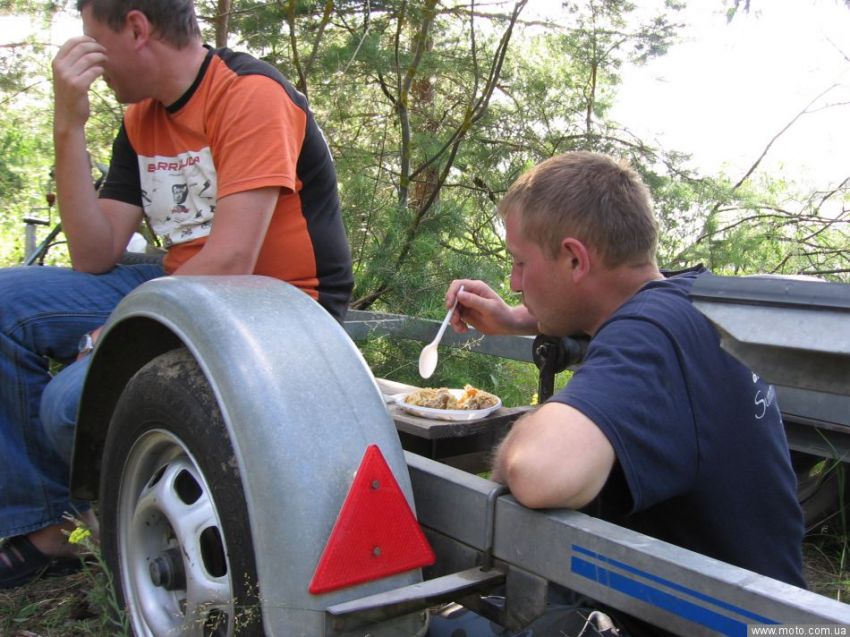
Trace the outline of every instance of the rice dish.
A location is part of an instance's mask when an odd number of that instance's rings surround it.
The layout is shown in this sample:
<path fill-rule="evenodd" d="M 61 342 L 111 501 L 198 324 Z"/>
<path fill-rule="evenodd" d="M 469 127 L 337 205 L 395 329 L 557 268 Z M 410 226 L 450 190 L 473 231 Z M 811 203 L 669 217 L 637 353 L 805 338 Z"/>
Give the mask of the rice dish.
<path fill-rule="evenodd" d="M 423 388 L 412 392 L 404 398 L 404 403 L 426 408 L 450 410 L 476 410 L 490 408 L 498 403 L 498 398 L 494 395 L 467 384 L 461 396 L 457 397 L 447 388 Z"/>

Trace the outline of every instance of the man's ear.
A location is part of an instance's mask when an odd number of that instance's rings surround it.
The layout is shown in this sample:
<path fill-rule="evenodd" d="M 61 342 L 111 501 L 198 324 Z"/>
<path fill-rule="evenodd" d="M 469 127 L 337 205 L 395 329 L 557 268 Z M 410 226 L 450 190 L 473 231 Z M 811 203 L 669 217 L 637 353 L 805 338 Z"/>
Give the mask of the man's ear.
<path fill-rule="evenodd" d="M 129 28 L 135 44 L 138 47 L 147 43 L 150 39 L 152 32 L 152 27 L 146 15 L 142 12 L 138 10 L 130 10 L 126 16 L 126 27 Z"/>
<path fill-rule="evenodd" d="M 561 255 L 567 265 L 570 275 L 575 282 L 587 276 L 590 272 L 592 263 L 589 251 L 583 242 L 573 237 L 565 237 L 561 243 Z"/>

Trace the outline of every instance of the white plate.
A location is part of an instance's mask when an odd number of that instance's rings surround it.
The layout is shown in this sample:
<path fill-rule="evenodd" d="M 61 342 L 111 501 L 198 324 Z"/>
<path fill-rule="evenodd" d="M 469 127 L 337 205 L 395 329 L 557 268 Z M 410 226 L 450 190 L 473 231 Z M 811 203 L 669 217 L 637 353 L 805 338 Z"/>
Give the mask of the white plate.
<path fill-rule="evenodd" d="M 501 401 L 497 396 L 497 403 L 490 407 L 484 409 L 472 410 L 456 410 L 429 408 L 406 403 L 404 398 L 414 392 L 406 392 L 393 396 L 395 403 L 403 410 L 414 415 L 431 419 L 451 421 L 466 421 L 484 418 L 498 409 L 503 405 Z M 457 399 L 463 395 L 464 391 L 460 389 L 451 389 L 449 390 Z"/>

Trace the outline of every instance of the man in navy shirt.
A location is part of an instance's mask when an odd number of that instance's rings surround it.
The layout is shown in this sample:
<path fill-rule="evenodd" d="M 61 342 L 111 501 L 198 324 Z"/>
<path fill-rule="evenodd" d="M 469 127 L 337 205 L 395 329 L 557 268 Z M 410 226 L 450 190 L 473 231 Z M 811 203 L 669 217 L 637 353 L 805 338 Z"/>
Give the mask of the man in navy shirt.
<path fill-rule="evenodd" d="M 585 359 L 565 388 L 534 412 L 518 421 L 496 452 L 492 478 L 506 483 L 519 502 L 533 508 L 565 507 L 579 509 L 654 537 L 798 586 L 803 586 L 801 548 L 804 530 L 787 443 L 773 388 L 720 348 L 718 334 L 689 301 L 688 291 L 704 269 L 666 278 L 656 265 L 657 228 L 648 191 L 634 171 L 604 155 L 577 152 L 553 157 L 525 174 L 510 189 L 498 208 L 505 221 L 507 247 L 512 258 L 511 289 L 522 294 L 522 305 L 510 307 L 482 281 L 456 280 L 446 292 L 446 305 L 459 302 L 451 324 L 461 333 L 470 325 L 487 334 L 544 334 L 561 337 L 583 333 L 592 337 Z"/>

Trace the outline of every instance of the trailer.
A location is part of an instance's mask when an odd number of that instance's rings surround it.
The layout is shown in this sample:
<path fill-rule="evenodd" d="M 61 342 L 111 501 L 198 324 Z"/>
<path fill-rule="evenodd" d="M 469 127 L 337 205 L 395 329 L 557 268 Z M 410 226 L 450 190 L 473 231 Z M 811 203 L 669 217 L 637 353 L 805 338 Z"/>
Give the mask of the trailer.
<path fill-rule="evenodd" d="M 437 430 L 394 415 L 354 341 L 380 332 L 429 341 L 437 325 L 400 317 L 353 314 L 345 329 L 298 289 L 268 277 L 168 277 L 146 283 L 127 297 L 113 313 L 97 346 L 85 384 L 72 464 L 73 495 L 100 502 L 102 548 L 136 636 L 205 635 L 403 636 L 428 634 L 429 609 L 446 602 L 458 602 L 510 629 L 519 630 L 544 611 L 550 589 L 563 586 L 678 635 L 747 635 L 748 625 L 787 623 L 850 626 L 850 606 L 571 510 L 532 511 L 518 504 L 504 487 L 473 473 L 492 441 L 523 409 L 498 414 L 500 421 Z M 807 456 L 846 459 L 847 402 L 850 397 L 850 288 L 840 284 L 712 277 L 694 287 L 694 302 L 717 326 L 725 346 L 778 388 L 794 448 Z M 470 336 L 465 347 L 540 363 L 543 391 L 554 369 L 541 341 Z M 582 344 L 567 342 L 554 366 L 577 364 Z"/>

